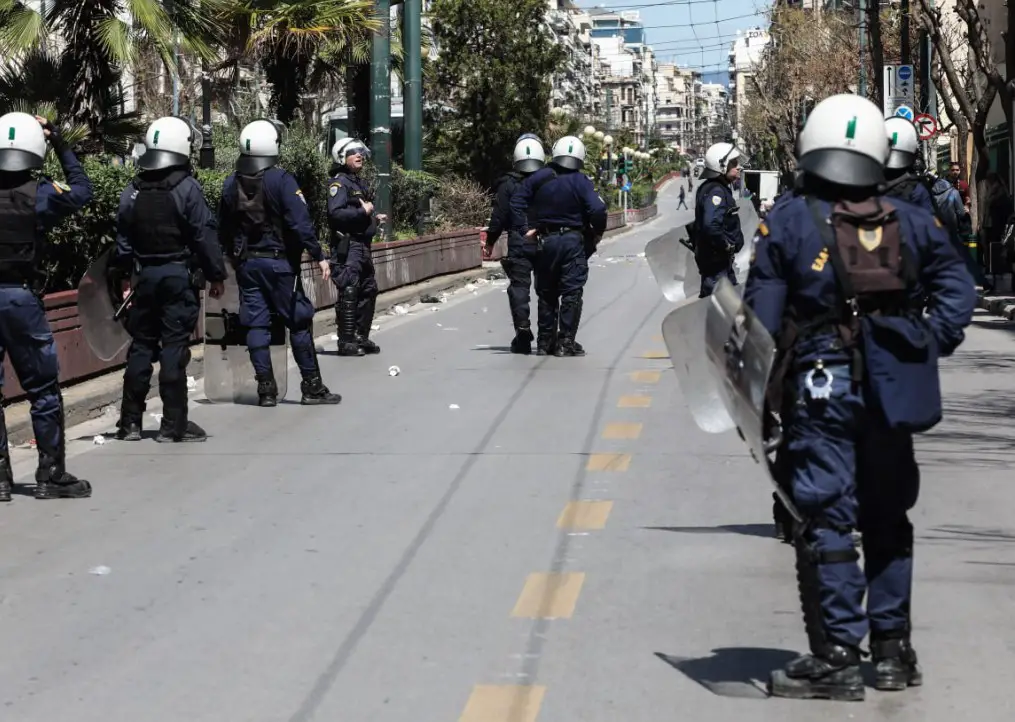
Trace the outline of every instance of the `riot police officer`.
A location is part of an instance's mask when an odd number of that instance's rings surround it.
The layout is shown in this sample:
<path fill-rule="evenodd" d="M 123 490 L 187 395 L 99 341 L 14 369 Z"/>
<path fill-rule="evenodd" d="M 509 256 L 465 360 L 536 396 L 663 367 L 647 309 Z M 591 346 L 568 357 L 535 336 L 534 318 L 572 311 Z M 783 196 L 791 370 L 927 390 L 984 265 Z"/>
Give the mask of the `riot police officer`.
<path fill-rule="evenodd" d="M 890 152 L 885 169 L 885 183 L 883 191 L 886 195 L 903 199 L 934 214 L 936 210 L 930 193 L 924 180 L 915 171 L 915 165 L 918 158 L 919 144 L 918 132 L 912 122 L 899 116 L 893 116 L 885 121 L 886 130 L 889 141 Z"/>
<path fill-rule="evenodd" d="M 199 291 L 210 281 L 210 293 L 215 297 L 221 296 L 226 275 L 214 217 L 190 168 L 190 155 L 201 137 L 188 122 L 176 117 L 162 117 L 151 124 L 145 138 L 146 152 L 138 159 L 139 175 L 122 191 L 118 213 L 116 249 L 109 265 L 114 288 L 134 271 L 132 303 L 127 312 L 127 328 L 132 337 L 124 376 L 120 418 L 116 438 L 131 441 L 141 440 L 142 422 L 155 361 L 160 362 L 159 391 L 164 407 L 157 442 L 206 441 L 206 431 L 188 419 L 187 367 L 191 357 L 189 344 L 200 314 Z"/>
<path fill-rule="evenodd" d="M 692 226 L 696 263 L 701 277 L 700 298 L 710 296 L 720 278 L 727 278 L 736 286 L 734 258 L 745 244 L 738 214 L 738 207 L 731 186 L 739 177 L 739 152 L 731 143 L 716 143 L 707 150 L 695 202 L 695 219 Z"/>
<path fill-rule="evenodd" d="M 333 277 L 339 296 L 336 311 L 338 330 L 338 354 L 344 356 L 359 356 L 380 353 L 379 345 L 369 339 L 378 290 L 372 256 L 371 245 L 379 224 L 387 220 L 385 214 L 374 214 L 373 195 L 368 183 L 361 178 L 360 174 L 369 152 L 364 144 L 352 138 L 342 138 L 332 148 L 333 176 L 329 181 L 328 218 L 331 231 L 331 259 L 334 266 Z"/>
<path fill-rule="evenodd" d="M 910 637 L 913 529 L 907 515 L 918 495 L 919 473 L 913 450 L 913 433 L 931 428 L 942 417 L 937 357 L 950 355 L 961 342 L 974 310 L 973 282 L 939 222 L 927 211 L 902 200 L 877 195 L 889 149 L 881 109 L 857 95 L 838 95 L 823 100 L 811 113 L 799 139 L 799 165 L 805 171 L 801 191 L 775 207 L 760 228 L 743 300 L 777 341 L 779 352 L 769 398 L 780 417 L 794 502 L 806 521 L 793 529 L 801 598 L 811 651 L 771 674 L 770 692 L 777 697 L 862 700 L 865 690 L 859 667 L 861 642 L 869 631 L 878 690 L 900 690 L 923 682 Z M 860 528 L 866 567 L 861 571 L 851 531 Z"/>
<path fill-rule="evenodd" d="M 39 455 L 35 493 L 36 499 L 83 498 L 91 496 L 91 484 L 66 472 L 64 410 L 58 380 L 58 360 L 54 340 L 41 300 L 46 233 L 66 217 L 85 206 L 92 198 L 92 185 L 72 150 L 63 142 L 57 129 L 42 117 L 19 113 L 0 115 L 0 362 L 7 353 L 20 383 L 31 403 L 31 417 Z M 0 501 L 11 502 L 13 479 L 6 427 L 0 398 Z M 49 140 L 65 173 L 66 184 L 32 173 L 42 168 Z"/>
<path fill-rule="evenodd" d="M 594 252 L 606 226 L 608 208 L 595 191 L 591 180 L 581 172 L 587 151 L 581 140 L 573 136 L 564 136 L 553 146 L 550 166 L 527 176 L 510 200 L 512 229 L 525 237 L 535 238 L 541 246 L 536 265 L 536 288 L 539 301 L 537 355 L 584 356 L 586 351 L 575 340 L 581 316 L 583 290 L 588 278 L 588 259 Z"/>
<path fill-rule="evenodd" d="M 501 263 L 509 280 L 507 293 L 515 334 L 510 347 L 513 354 L 530 354 L 533 337 L 530 319 L 530 292 L 534 267 L 537 259 L 537 244 L 535 238 L 522 235 L 510 227 L 510 199 L 520 183 L 528 176 L 542 168 L 545 162 L 545 152 L 541 143 L 535 136 L 528 134 L 518 139 L 513 152 L 513 169 L 498 180 L 487 235 L 485 256 L 489 256 L 494 245 L 505 230 L 508 234 L 508 253 Z"/>
<path fill-rule="evenodd" d="M 302 405 L 331 405 L 340 403 L 341 396 L 330 392 L 322 379 L 313 337 L 314 307 L 304 291 L 300 274 L 301 258 L 305 250 L 318 265 L 326 281 L 330 278 L 330 270 L 317 239 L 305 198 L 294 176 L 278 166 L 281 140 L 278 126 L 267 120 L 257 120 L 245 126 L 240 135 L 240 152 L 235 171 L 224 181 L 219 213 L 221 238 L 226 252 L 233 261 L 240 292 L 240 322 L 247 327 L 247 346 L 256 379 L 260 407 L 277 406 L 278 391 L 270 350 L 272 315 L 279 317 L 289 331 L 291 349 L 302 378 Z"/>

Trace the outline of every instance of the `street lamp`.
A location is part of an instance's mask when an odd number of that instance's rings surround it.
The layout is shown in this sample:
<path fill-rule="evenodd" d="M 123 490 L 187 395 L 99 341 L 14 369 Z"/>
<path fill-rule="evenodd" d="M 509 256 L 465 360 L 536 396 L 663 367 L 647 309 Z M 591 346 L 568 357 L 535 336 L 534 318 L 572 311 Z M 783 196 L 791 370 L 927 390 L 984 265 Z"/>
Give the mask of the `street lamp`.
<path fill-rule="evenodd" d="M 583 132 L 583 135 L 588 136 L 594 136 L 596 132 L 595 126 L 586 126 Z"/>
<path fill-rule="evenodd" d="M 607 134 L 603 137 L 602 141 L 604 146 L 607 150 L 607 176 L 610 184 L 614 184 L 613 165 L 612 167 L 613 154 L 610 148 L 612 145 L 614 140 L 612 136 Z"/>
<path fill-rule="evenodd" d="M 593 137 L 598 141 L 603 142 L 605 137 L 604 133 L 601 131 L 596 131 Z"/>

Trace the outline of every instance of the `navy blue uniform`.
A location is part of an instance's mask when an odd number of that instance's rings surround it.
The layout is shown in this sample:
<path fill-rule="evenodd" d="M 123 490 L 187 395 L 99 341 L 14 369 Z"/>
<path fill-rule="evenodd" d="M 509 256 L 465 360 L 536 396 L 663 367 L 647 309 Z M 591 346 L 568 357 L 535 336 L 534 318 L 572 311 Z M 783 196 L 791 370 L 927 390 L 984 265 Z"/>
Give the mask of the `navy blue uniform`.
<path fill-rule="evenodd" d="M 600 237 L 605 230 L 607 219 L 607 207 L 595 191 L 592 182 L 580 172 L 548 167 L 532 174 L 521 183 L 510 201 L 512 228 L 524 236 L 530 228 L 537 230 L 542 245 L 536 266 L 536 288 L 539 301 L 538 342 L 541 351 L 546 352 L 553 348 L 559 336 L 561 348 L 573 343 L 580 322 L 583 289 L 588 277 L 588 257 L 594 249 L 589 241 Z"/>
<path fill-rule="evenodd" d="M 695 203 L 695 259 L 701 278 L 700 298 L 710 296 L 719 280 L 725 277 L 735 286 L 737 282 L 733 265 L 733 256 L 743 248 L 744 240 L 738 213 L 738 205 L 728 184 L 717 179 L 710 179 L 699 185 Z"/>
<path fill-rule="evenodd" d="M 59 373 L 57 351 L 41 297 L 37 293 L 45 250 L 45 235 L 61 221 L 90 202 L 92 198 L 92 185 L 70 148 L 59 148 L 57 153 L 67 181 L 66 185 L 47 178 L 35 179 L 28 173 L 0 173 L 0 363 L 9 354 L 14 371 L 31 404 L 30 412 L 40 460 L 38 479 L 55 466 L 59 475 L 63 470 L 65 454 L 64 419 L 62 397 L 58 382 Z M 0 474 L 11 482 L 7 431 L 0 402 Z M 0 365 L 0 387 L 4 381 Z"/>
<path fill-rule="evenodd" d="M 912 204 L 920 207 L 932 214 L 936 214 L 936 208 L 926 184 L 921 179 L 906 173 L 886 184 L 885 189 L 886 195 L 904 200 Z"/>
<path fill-rule="evenodd" d="M 511 227 L 511 213 L 510 202 L 514 193 L 527 175 L 517 171 L 511 171 L 503 176 L 498 182 L 491 213 L 491 218 L 487 233 L 487 246 L 493 246 L 503 232 L 508 232 L 508 252 L 501 262 L 509 281 L 507 292 L 515 332 L 531 332 L 530 311 L 530 294 L 533 274 L 538 255 L 538 241 L 534 238 L 527 238 Z M 531 334 L 525 344 L 531 342 Z"/>
<path fill-rule="evenodd" d="M 345 346 L 355 352 L 355 347 L 371 351 L 379 350 L 369 339 L 378 291 L 372 255 L 371 245 L 378 228 L 373 213 L 367 213 L 362 203 L 372 202 L 373 195 L 368 185 L 359 175 L 349 172 L 339 172 L 328 182 L 328 219 L 332 235 L 331 248 L 332 278 L 339 292 L 339 302 L 336 306 L 340 353 Z"/>
<path fill-rule="evenodd" d="M 304 291 L 299 274 L 302 254 L 305 250 L 316 263 L 324 259 L 304 197 L 294 176 L 279 167 L 271 167 L 254 176 L 230 175 L 224 183 L 219 212 L 221 239 L 226 252 L 234 261 L 240 293 L 240 323 L 248 328 L 246 341 L 252 365 L 259 381 L 268 382 L 274 378 L 270 349 L 272 317 L 278 316 L 289 330 L 292 352 L 304 382 L 319 375 L 312 330 L 315 308 Z"/>
<path fill-rule="evenodd" d="M 940 398 L 930 393 L 937 376 L 937 357 L 950 355 L 962 341 L 976 302 L 972 280 L 940 224 L 926 211 L 897 199 L 886 199 L 896 207 L 901 241 L 912 259 L 913 273 L 905 288 L 909 309 L 880 316 L 862 314 L 862 365 L 830 319 L 848 316 L 829 253 L 804 195 L 796 194 L 774 207 L 759 230 L 744 299 L 774 337 L 787 332 L 783 321 L 795 318 L 799 332 L 794 361 L 784 379 L 788 394 L 782 413 L 785 441 L 779 452 L 789 456 L 792 496 L 809 523 L 804 539 L 816 559 L 820 606 L 819 625 L 831 643 L 857 648 L 869 630 L 873 640 L 908 638 L 912 567 L 913 530 L 907 515 L 918 496 L 919 474 L 913 451 L 912 431 L 901 419 L 908 418 L 940 418 Z M 815 398 L 807 388 L 807 373 L 822 366 L 832 379 L 829 399 Z M 851 538 L 854 527 L 862 531 L 865 567 L 861 572 Z M 894 357 L 895 349 L 905 342 L 924 352 Z M 819 210 L 828 219 L 831 204 L 819 200 Z M 853 377 L 862 366 L 861 381 Z M 924 299 L 930 300 L 923 318 Z"/>
<path fill-rule="evenodd" d="M 132 426 L 139 435 L 155 361 L 160 363 L 159 390 L 164 406 L 162 428 L 167 436 L 181 435 L 187 427 L 187 395 L 186 370 L 191 356 L 189 344 L 200 315 L 199 291 L 205 286 L 202 280 L 221 283 L 226 276 L 215 218 L 208 206 L 198 183 L 187 169 L 177 167 L 155 171 L 143 171 L 122 192 L 118 211 L 116 249 L 110 265 L 125 272 L 133 268 L 138 272 L 132 284 L 134 296 L 127 314 L 127 329 L 132 336 L 124 378 L 120 425 L 120 438 L 126 438 Z"/>

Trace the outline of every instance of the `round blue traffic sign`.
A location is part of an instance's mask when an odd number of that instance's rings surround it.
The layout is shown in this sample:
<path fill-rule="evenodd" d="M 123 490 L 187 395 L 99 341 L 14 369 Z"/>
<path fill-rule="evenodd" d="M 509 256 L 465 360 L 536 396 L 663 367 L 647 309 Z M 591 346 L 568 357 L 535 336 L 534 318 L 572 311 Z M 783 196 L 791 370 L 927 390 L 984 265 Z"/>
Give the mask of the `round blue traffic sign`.
<path fill-rule="evenodd" d="M 908 106 L 903 105 L 898 107 L 895 112 L 895 116 L 905 118 L 906 120 L 913 121 L 914 117 L 914 113 L 913 109 Z"/>
<path fill-rule="evenodd" d="M 904 81 L 909 80 L 912 76 L 913 71 L 912 66 L 908 65 L 900 65 L 897 71 L 897 75 L 899 79 Z"/>

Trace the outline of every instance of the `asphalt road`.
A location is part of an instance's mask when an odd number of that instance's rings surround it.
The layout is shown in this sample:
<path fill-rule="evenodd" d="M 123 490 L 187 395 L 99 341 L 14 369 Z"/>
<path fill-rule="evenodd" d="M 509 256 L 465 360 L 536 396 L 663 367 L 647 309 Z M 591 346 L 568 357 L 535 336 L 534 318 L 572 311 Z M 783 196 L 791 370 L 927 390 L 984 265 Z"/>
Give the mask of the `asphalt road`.
<path fill-rule="evenodd" d="M 680 222 L 672 184 L 660 201 L 663 216 L 608 243 L 593 263 L 579 338 L 590 354 L 578 360 L 507 354 L 511 331 L 503 283 L 468 288 L 442 303 L 379 319 L 382 355 L 356 359 L 321 356 L 326 382 L 346 398 L 339 407 L 303 408 L 298 403 L 298 377 L 290 376 L 290 401 L 274 409 L 205 404 L 195 394 L 192 414 L 213 436 L 206 444 L 93 443 L 115 420 L 106 418 L 72 429 L 71 470 L 94 483 L 92 500 L 41 503 L 23 495 L 0 511 L 0 719 L 15 722 L 566 722 L 898 720 L 1010 719 L 1015 630 L 1010 623 L 1015 579 L 1015 523 L 1011 522 L 1015 342 L 1010 326 L 980 318 L 957 356 L 945 365 L 948 420 L 920 442 L 924 495 L 917 512 L 915 643 L 924 663 L 926 687 L 902 693 L 868 692 L 867 702 L 854 704 L 769 700 L 762 692 L 767 673 L 806 645 L 795 594 L 792 551 L 771 538 L 770 491 L 735 433 L 711 436 L 698 431 L 684 409 L 658 329 L 668 309 L 640 253 L 647 241 Z M 16 451 L 19 480 L 31 476 L 34 453 Z"/>

